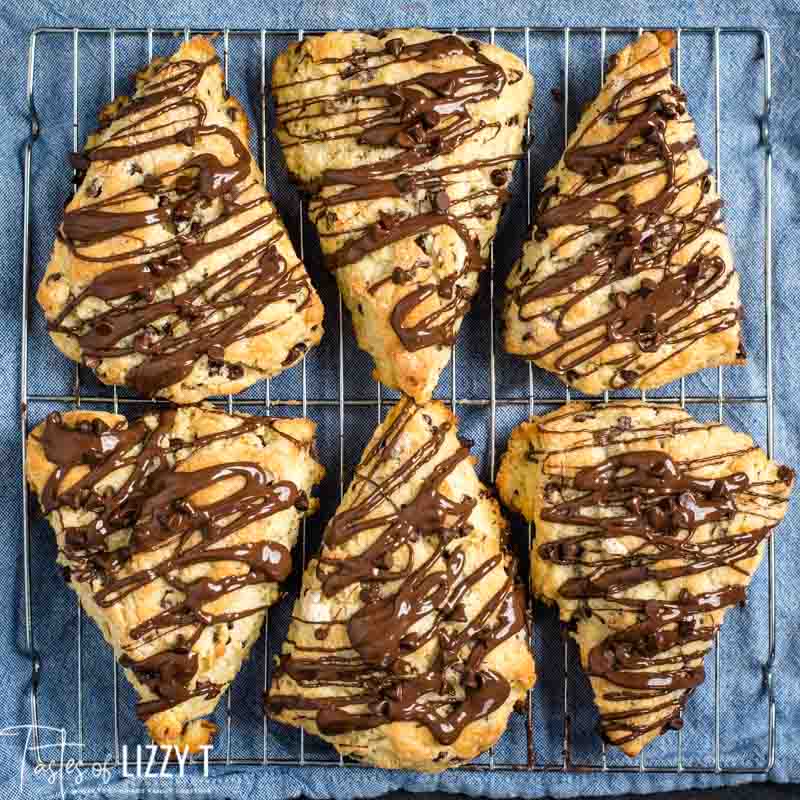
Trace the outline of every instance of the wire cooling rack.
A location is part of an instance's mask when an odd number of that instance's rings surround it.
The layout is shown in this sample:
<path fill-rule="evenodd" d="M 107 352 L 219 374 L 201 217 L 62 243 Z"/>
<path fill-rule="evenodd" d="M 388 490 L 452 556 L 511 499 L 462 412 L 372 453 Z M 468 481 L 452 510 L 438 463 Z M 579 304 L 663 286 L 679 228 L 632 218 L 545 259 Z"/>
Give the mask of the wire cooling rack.
<path fill-rule="evenodd" d="M 30 35 L 27 82 L 30 133 L 24 148 L 21 374 L 21 444 L 24 464 L 26 433 L 49 410 L 68 407 L 102 408 L 141 414 L 155 403 L 98 384 L 89 372 L 52 354 L 38 311 L 31 308 L 31 289 L 47 262 L 53 227 L 42 233 L 44 245 L 35 244 L 32 197 L 37 193 L 39 149 L 56 154 L 63 165 L 67 149 L 79 150 L 89 125 L 82 126 L 81 101 L 97 106 L 114 98 L 124 57 L 137 66 L 194 33 L 217 34 L 227 84 L 241 74 L 255 100 L 249 104 L 258 121 L 255 143 L 269 188 L 316 283 L 325 282 L 312 232 L 304 229 L 302 201 L 289 188 L 271 132 L 270 61 L 289 41 L 323 31 L 64 28 L 37 29 Z M 581 680 L 572 646 L 549 612 L 529 606 L 532 642 L 541 678 L 496 748 L 462 770 L 500 770 L 608 772 L 766 773 L 775 760 L 775 550 L 770 538 L 765 581 L 751 592 L 751 625 L 767 625 L 768 643 L 759 667 L 751 664 L 735 687 L 720 674 L 722 645 L 718 633 L 707 669 L 714 674 L 701 691 L 711 694 L 699 731 L 692 728 L 693 699 L 686 708 L 684 729 L 660 739 L 633 761 L 606 747 L 594 732 L 577 734 L 577 721 L 593 712 L 587 686 Z M 525 59 L 537 78 L 537 98 L 528 126 L 529 147 L 503 227 L 517 230 L 516 250 L 504 248 L 496 272 L 493 248 L 487 278 L 436 392 L 475 430 L 482 477 L 493 482 L 499 430 L 578 396 L 532 366 L 508 358 L 497 345 L 498 276 L 508 270 L 531 219 L 533 189 L 552 162 L 540 157 L 538 140 L 562 129 L 554 150 L 562 148 L 580 113 L 579 99 L 590 100 L 604 80 L 607 54 L 643 30 L 634 28 L 497 27 L 453 30 L 509 48 Z M 726 185 L 724 119 L 739 114 L 752 145 L 746 156 L 758 213 L 749 212 L 742 238 L 755 254 L 739 270 L 759 300 L 747 308 L 760 376 L 743 391 L 728 393 L 722 367 L 647 394 L 648 401 L 687 404 L 697 414 L 755 418 L 769 456 L 773 451 L 772 326 L 772 154 L 770 145 L 771 67 L 769 32 L 754 28 L 677 28 L 673 77 L 680 84 L 688 55 L 701 53 L 688 104 L 698 120 L 697 99 L 703 99 L 712 144 L 704 140 L 706 157 L 711 155 L 723 196 L 747 190 Z M 31 660 L 30 688 L 31 758 L 40 765 L 48 759 L 41 737 L 46 724 L 66 729 L 79 747 L 79 766 L 121 766 L 126 746 L 143 742 L 143 729 L 131 715 L 135 699 L 108 651 L 73 600 L 69 600 L 70 626 L 50 636 L 54 622 L 34 612 L 41 579 L 31 573 L 55 553 L 44 522 L 33 522 L 29 498 L 23 506 L 24 637 Z M 265 382 L 238 396 L 213 399 L 223 407 L 261 414 L 310 415 L 336 431 L 319 448 L 332 478 L 323 494 L 323 513 L 302 528 L 302 567 L 370 433 L 397 396 L 368 378 L 369 363 L 357 349 L 338 294 L 329 280 L 325 291 L 328 331 L 322 345 L 284 376 Z M 261 692 L 269 685 L 271 659 L 281 646 L 292 591 L 270 614 L 264 636 L 217 710 L 220 732 L 209 762 L 214 765 L 326 767 L 354 765 L 315 739 L 267 720 L 260 710 Z M 747 756 L 730 757 L 722 722 L 726 708 L 742 701 L 745 681 L 762 702 L 753 708 L 764 727 Z M 750 96 L 724 100 L 729 76 L 747 71 L 753 78 L 744 82 Z M 105 96 L 81 97 L 81 77 L 88 68 L 105 87 Z M 68 372 L 55 381 L 65 391 L 29 390 L 44 372 Z M 560 666 L 543 674 L 544 652 L 559 651 Z M 72 119 L 46 120 L 59 97 Z M 475 352 L 486 375 L 475 381 Z M 59 53 L 64 64 L 53 74 L 52 53 Z M 236 743 L 245 734 L 251 750 L 242 753 Z M 63 195 L 69 196 L 69 174 L 62 170 Z M 553 118 L 534 132 L 534 121 L 549 117 Z M 55 687 L 56 700 L 43 690 L 47 683 Z M 465 346 L 472 362 L 463 369 Z M 586 400 L 607 402 L 609 393 Z M 547 696 L 540 696 L 539 685 L 549 685 Z"/>

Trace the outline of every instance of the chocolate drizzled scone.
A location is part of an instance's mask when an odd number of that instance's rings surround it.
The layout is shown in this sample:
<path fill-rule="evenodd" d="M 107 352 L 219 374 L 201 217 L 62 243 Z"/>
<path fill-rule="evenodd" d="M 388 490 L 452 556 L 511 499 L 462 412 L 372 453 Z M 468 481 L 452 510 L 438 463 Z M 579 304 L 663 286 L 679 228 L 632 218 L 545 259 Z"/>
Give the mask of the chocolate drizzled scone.
<path fill-rule="evenodd" d="M 690 692 L 704 681 L 703 659 L 728 608 L 744 600 L 746 588 L 761 559 L 769 535 L 785 514 L 794 478 L 793 470 L 770 461 L 746 434 L 734 432 L 720 423 L 698 423 L 682 408 L 630 401 L 601 406 L 575 402 L 515 429 L 496 481 L 503 501 L 535 524 L 536 538 L 531 555 L 533 591 L 547 601 L 559 604 L 562 621 L 569 621 L 594 692 L 605 738 L 632 757 L 661 732 L 682 726 L 681 712 Z"/>
<path fill-rule="evenodd" d="M 237 392 L 292 365 L 321 338 L 323 308 L 264 187 L 262 174 L 248 150 L 248 121 L 240 104 L 225 92 L 221 64 L 209 40 L 194 37 L 168 60 L 156 59 L 137 76 L 134 96 L 119 98 L 100 113 L 100 127 L 73 162 L 84 173 L 80 185 L 65 211 L 38 299 L 45 312 L 53 341 L 67 356 L 92 368 L 105 384 L 128 384 L 145 396 L 158 395 L 180 403 L 195 402 L 212 395 Z"/>
<path fill-rule="evenodd" d="M 266 609 L 279 595 L 278 583 L 287 576 L 301 518 L 317 505 L 308 495 L 325 472 L 313 456 L 314 424 L 306 419 L 277 419 L 227 414 L 210 408 L 188 407 L 150 414 L 130 424 L 123 416 L 101 412 L 75 411 L 51 415 L 28 436 L 27 476 L 56 532 L 60 563 L 87 613 L 95 620 L 141 698 L 137 711 L 157 744 L 197 749 L 210 741 L 216 726 L 200 718 L 211 713 L 259 635 Z"/>
<path fill-rule="evenodd" d="M 458 439 L 454 415 L 440 402 L 418 406 L 406 398 L 394 408 L 371 440 L 339 509 L 326 529 L 321 554 L 309 564 L 267 700 L 272 717 L 326 738 L 342 753 L 378 766 L 435 772 L 472 759 L 495 743 L 503 732 L 514 705 L 525 697 L 535 678 L 533 661 L 527 645 L 523 588 L 515 584 L 514 563 L 506 548 L 507 527 L 498 505 L 474 474 L 468 443 Z"/>
<path fill-rule="evenodd" d="M 744 361 L 740 324 L 739 283 L 720 213 L 722 205 L 707 163 L 699 151 L 694 122 L 687 111 L 686 96 L 670 77 L 672 34 L 648 33 L 615 55 L 602 92 L 584 113 L 559 164 L 548 175 L 537 206 L 533 236 L 507 281 L 505 349 L 526 357 L 581 391 L 593 393 L 626 387 L 653 388 L 700 369 Z"/>
<path fill-rule="evenodd" d="M 308 212 L 320 235 L 323 252 L 351 312 L 359 345 L 375 358 L 377 379 L 422 402 L 429 398 L 448 359 L 463 318 L 474 294 L 504 205 L 513 168 L 522 151 L 523 134 L 532 98 L 533 80 L 520 59 L 493 45 L 418 29 L 391 31 L 377 35 L 360 32 L 332 33 L 291 45 L 274 63 L 273 87 L 277 108 L 277 132 L 292 177 L 313 195 Z"/>

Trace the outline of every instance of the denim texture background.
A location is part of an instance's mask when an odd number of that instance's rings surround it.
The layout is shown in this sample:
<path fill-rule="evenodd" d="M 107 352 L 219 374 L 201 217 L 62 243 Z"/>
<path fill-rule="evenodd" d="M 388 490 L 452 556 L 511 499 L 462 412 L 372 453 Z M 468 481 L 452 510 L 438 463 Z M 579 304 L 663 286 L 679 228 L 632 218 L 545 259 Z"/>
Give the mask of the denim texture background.
<path fill-rule="evenodd" d="M 800 328 L 797 225 L 800 214 L 796 187 L 800 174 L 800 60 L 800 6 L 792 2 L 610 2 L 473 1 L 470 5 L 424 0 L 367 0 L 241 3 L 230 0 L 192 0 L 180 7 L 162 0 L 8 0 L 0 8 L 0 104 L 5 120 L 0 130 L 0 345 L 4 354 L 0 371 L 0 516 L 4 535 L 0 539 L 0 665 L 0 729 L 29 724 L 31 663 L 25 644 L 22 555 L 19 390 L 23 146 L 29 131 L 25 87 L 28 34 L 36 26 L 294 28 L 521 25 L 764 26 L 772 36 L 774 185 L 773 189 L 775 459 L 800 467 L 800 447 L 796 357 Z M 483 797 L 600 795 L 711 786 L 752 779 L 748 776 L 631 774 L 621 775 L 452 771 L 439 776 L 361 769 L 269 767 L 212 767 L 211 775 L 136 781 L 113 769 L 107 781 L 85 769 L 79 777 L 65 775 L 64 792 L 78 796 L 177 796 L 246 797 L 268 800 L 304 795 L 315 798 L 371 797 L 396 788 L 461 792 Z M 759 142 L 763 71 L 758 35 L 721 36 L 721 189 L 738 269 L 742 276 L 748 365 L 723 372 L 726 396 L 764 395 L 764 153 Z M 748 606 L 730 611 L 721 636 L 721 760 L 726 767 L 766 763 L 767 701 L 761 670 L 767 654 L 767 567 L 763 564 L 752 584 Z M 37 47 L 35 96 L 42 132 L 33 149 L 31 243 L 34 290 L 46 266 L 58 217 L 72 189 L 66 155 L 72 147 L 72 38 L 42 36 Z M 69 742 L 77 739 L 77 602 L 60 577 L 49 525 L 35 514 L 31 532 L 35 643 L 41 658 L 40 724 L 64 729 Z M 777 535 L 777 759 L 771 780 L 800 781 L 800 641 L 796 611 L 800 600 L 800 560 L 796 559 L 798 510 L 795 502 Z M 322 512 L 308 522 L 309 554 L 339 499 L 338 310 L 334 280 L 323 270 L 314 233 L 306 223 L 303 240 L 307 265 L 326 305 L 326 336 L 307 359 L 308 397 L 330 401 L 309 411 L 319 426 L 319 452 L 329 474 L 320 488 Z M 531 65 L 536 81 L 531 180 L 534 191 L 560 155 L 564 133 L 562 110 L 550 92 L 562 82 L 563 36 L 558 33 L 531 36 Z M 535 741 L 538 760 L 557 764 L 561 759 L 562 646 L 554 613 L 536 611 L 535 644 L 539 680 L 535 692 Z M 83 618 L 83 717 L 86 759 L 104 759 L 114 738 L 111 717 L 112 657 L 90 620 Z M 715 160 L 712 36 L 686 33 L 682 43 L 682 78 L 707 159 Z M 489 397 L 489 283 L 487 275 L 458 340 L 457 398 Z M 265 653 L 260 641 L 232 687 L 232 756 L 262 757 L 261 694 Z M 29 331 L 29 392 L 41 395 L 71 394 L 73 369 L 49 341 L 40 310 L 33 305 Z M 110 98 L 107 36 L 85 36 L 80 45 L 79 142 L 91 129 L 98 108 Z M 707 684 L 690 699 L 684 736 L 684 762 L 713 767 L 714 657 L 707 659 Z M 495 248 L 496 309 L 500 309 L 504 279 L 526 236 L 526 181 L 520 166 Z M 599 35 L 572 35 L 569 81 L 570 130 L 599 86 Z M 257 146 L 260 76 L 259 40 L 230 36 L 230 88 L 248 109 Z M 24 730 L 0 739 L 0 789 L 6 796 L 57 797 L 60 787 L 26 771 L 20 786 Z M 596 717 L 587 680 L 575 668 L 573 652 L 569 681 L 574 758 L 599 760 Z M 347 406 L 342 431 L 345 486 L 377 422 L 376 406 Z M 344 321 L 344 392 L 347 400 L 376 398 L 370 359 L 356 348 L 347 314 Z M 473 439 L 481 478 L 491 479 L 489 409 L 464 403 L 459 410 L 462 434 Z M 297 246 L 301 241 L 297 197 L 283 179 L 280 152 L 268 143 L 269 185 Z M 497 338 L 497 398 L 523 400 L 528 397 L 528 365 L 503 353 Z M 130 71 L 146 62 L 146 39 L 119 34 L 116 45 L 116 93 L 128 91 Z M 724 407 L 724 421 L 766 443 L 766 418 L 762 404 L 736 403 Z M 120 741 L 145 744 L 132 689 L 119 677 Z M 528 416 L 528 403 L 498 403 L 494 448 L 499 459 L 510 429 Z M 516 714 L 494 757 L 524 764 L 526 746 L 524 719 Z M 268 618 L 272 654 L 285 636 L 298 575 Z M 273 758 L 297 756 L 298 732 L 271 723 L 268 754 Z M 554 377 L 533 369 L 534 414 L 553 408 L 535 401 L 563 396 L 563 387 Z M 645 749 L 646 765 L 675 762 L 677 734 L 671 733 Z M 271 382 L 272 400 L 299 397 L 301 372 L 299 365 Z M 716 370 L 687 378 L 687 395 L 717 395 Z M 264 383 L 239 396 L 253 401 L 239 410 L 264 414 Z M 110 391 L 82 369 L 82 394 L 110 398 Z M 28 408 L 31 426 L 62 404 L 37 401 Z M 498 34 L 496 42 L 524 56 L 523 36 Z M 330 758 L 329 749 L 307 737 L 307 759 Z M 714 403 L 690 406 L 698 418 L 715 419 L 718 407 Z M 156 53 L 171 53 L 177 43 L 168 36 L 155 36 Z M 267 36 L 268 61 L 290 40 Z M 515 541 L 521 552 L 527 545 L 526 527 L 514 520 Z M 608 34 L 609 54 L 632 37 Z M 436 395 L 449 400 L 450 380 L 446 370 Z M 274 414 L 299 414 L 299 408 L 276 406 Z M 610 764 L 636 764 L 612 751 Z M 224 732 L 225 700 L 215 717 Z M 652 395 L 675 396 L 675 383 Z M 226 743 L 221 733 L 215 754 L 224 754 Z M 125 411 L 138 415 L 147 407 L 133 404 Z"/>

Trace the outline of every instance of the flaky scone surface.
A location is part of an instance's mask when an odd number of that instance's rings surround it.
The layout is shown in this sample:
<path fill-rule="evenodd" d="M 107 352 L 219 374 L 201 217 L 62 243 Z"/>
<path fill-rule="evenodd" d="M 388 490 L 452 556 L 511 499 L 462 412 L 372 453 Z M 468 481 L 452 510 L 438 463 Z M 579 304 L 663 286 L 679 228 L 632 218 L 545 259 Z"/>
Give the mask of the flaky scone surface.
<path fill-rule="evenodd" d="M 335 32 L 291 45 L 276 61 L 272 75 L 278 120 L 277 131 L 291 176 L 313 194 L 308 213 L 319 231 L 323 251 L 351 312 L 359 345 L 376 359 L 376 379 L 422 402 L 430 398 L 475 291 L 508 193 L 507 186 L 520 154 L 534 81 L 519 58 L 493 45 L 417 29 L 388 31 L 379 36 L 361 32 Z"/>
<path fill-rule="evenodd" d="M 534 683 L 534 664 L 527 645 L 523 592 L 514 582 L 514 566 L 505 548 L 506 526 L 496 502 L 476 478 L 467 447 L 458 440 L 453 414 L 439 402 L 418 406 L 406 399 L 395 407 L 370 441 L 352 483 L 325 534 L 321 554 L 309 564 L 267 700 L 272 717 L 326 738 L 342 753 L 376 766 L 434 772 L 471 760 L 501 737 L 514 706 Z"/>
<path fill-rule="evenodd" d="M 591 394 L 626 387 L 653 388 L 706 367 L 742 362 L 739 287 L 713 177 L 697 143 L 694 123 L 687 110 L 685 94 L 670 79 L 672 35 L 646 33 L 630 46 L 617 53 L 598 98 L 585 111 L 560 163 L 548 174 L 538 203 L 533 235 L 507 281 L 505 345 L 508 352 L 526 357 L 580 390 Z"/>
<path fill-rule="evenodd" d="M 690 691 L 704 681 L 703 660 L 727 609 L 745 599 L 745 590 L 760 561 L 769 535 L 785 514 L 794 478 L 793 470 L 770 461 L 746 434 L 735 432 L 720 423 L 698 423 L 682 408 L 631 401 L 599 406 L 575 402 L 515 429 L 496 481 L 503 501 L 535 524 L 536 536 L 531 555 L 533 588 L 537 595 L 559 606 L 562 620 L 570 622 L 599 707 L 604 737 L 632 757 L 664 730 L 681 727 L 680 714 Z"/>
<path fill-rule="evenodd" d="M 323 307 L 264 187 L 263 176 L 248 149 L 248 121 L 240 104 L 225 92 L 222 69 L 212 44 L 200 36 L 184 44 L 169 60 L 157 59 L 138 75 L 135 95 L 118 99 L 100 114 L 101 128 L 90 136 L 76 163 L 86 174 L 65 211 L 47 270 L 37 295 L 48 321 L 52 340 L 68 357 L 91 367 L 105 384 L 129 384 L 141 394 L 158 395 L 180 403 L 192 403 L 213 395 L 234 393 L 297 362 L 322 336 Z"/>
<path fill-rule="evenodd" d="M 88 614 L 95 620 L 140 696 L 138 712 L 156 743 L 195 750 L 210 742 L 215 726 L 201 718 L 211 713 L 259 635 L 266 608 L 278 598 L 278 582 L 287 576 L 301 517 L 317 504 L 308 497 L 324 471 L 312 456 L 314 424 L 304 419 L 276 419 L 226 414 L 211 408 L 185 407 L 146 416 L 130 424 L 123 416 L 101 412 L 75 411 L 52 415 L 28 435 L 27 476 L 57 536 L 59 560 Z"/>

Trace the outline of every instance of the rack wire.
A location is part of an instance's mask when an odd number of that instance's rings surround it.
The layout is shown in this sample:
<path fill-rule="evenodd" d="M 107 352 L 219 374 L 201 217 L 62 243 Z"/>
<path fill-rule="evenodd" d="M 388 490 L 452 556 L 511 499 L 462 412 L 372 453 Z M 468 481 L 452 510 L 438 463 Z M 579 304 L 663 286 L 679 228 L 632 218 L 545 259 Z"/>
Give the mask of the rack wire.
<path fill-rule="evenodd" d="M 45 40 L 71 49 L 72 148 L 79 150 L 79 70 L 84 44 L 105 41 L 111 101 L 115 94 L 118 44 L 121 37 L 145 40 L 148 59 L 153 57 L 155 37 L 215 33 L 221 41 L 226 83 L 232 67 L 231 41 L 244 40 L 255 46 L 259 60 L 258 155 L 268 185 L 277 178 L 267 157 L 270 144 L 268 48 L 325 31 L 224 29 L 214 30 L 59 27 L 36 29 L 29 37 L 27 90 L 30 130 L 24 149 L 20 430 L 23 466 L 31 407 L 99 405 L 117 411 L 134 407 L 144 409 L 162 402 L 121 396 L 115 387 L 108 393 L 83 389 L 86 378 L 76 364 L 70 394 L 29 393 L 30 286 L 35 261 L 31 245 L 33 164 L 37 144 L 46 134 L 37 111 L 36 95 L 48 88 L 37 84 L 37 50 Z M 546 715 L 529 692 L 524 713 L 526 746 L 520 758 L 502 758 L 494 750 L 478 762 L 457 768 L 464 770 L 555 772 L 616 772 L 764 774 L 775 762 L 776 724 L 775 678 L 776 674 L 775 557 L 774 539 L 769 539 L 767 563 L 767 596 L 752 600 L 768 627 L 768 653 L 762 665 L 766 709 L 764 757 L 744 763 L 723 758 L 720 710 L 731 698 L 722 696 L 720 673 L 721 643 L 718 633 L 714 647 L 712 760 L 697 759 L 685 753 L 683 729 L 675 734 L 675 758 L 650 762 L 644 753 L 636 760 L 614 760 L 601 743 L 599 758 L 576 750 L 572 727 L 574 711 L 571 687 L 575 662 L 566 633 L 562 629 L 561 758 L 548 758 L 537 752 L 536 723 Z M 761 67 L 758 114 L 753 119 L 760 141 L 752 157 L 760 162 L 762 255 L 764 390 L 750 394 L 725 394 L 723 368 L 716 370 L 716 393 L 688 392 L 685 378 L 680 380 L 679 390 L 646 397 L 653 402 L 716 407 L 716 417 L 722 422 L 725 409 L 738 405 L 758 408 L 765 415 L 766 451 L 771 457 L 774 445 L 772 319 L 772 152 L 768 133 L 772 100 L 770 36 L 764 28 L 677 28 L 673 77 L 681 82 L 682 44 L 688 34 L 705 37 L 711 50 L 707 77 L 712 86 L 716 180 L 723 184 L 720 64 L 726 41 L 733 36 L 749 37 L 758 44 Z M 121 765 L 120 696 L 116 662 L 109 671 L 112 701 L 110 742 L 100 743 L 108 757 L 84 761 L 83 748 L 93 735 L 85 726 L 83 613 L 77 603 L 76 708 L 43 709 L 42 674 L 65 668 L 58 652 L 39 652 L 34 629 L 43 621 L 34 619 L 31 568 L 33 560 L 30 502 L 23 473 L 22 543 L 24 570 L 24 634 L 32 668 L 28 699 L 33 728 L 29 751 L 36 765 L 47 762 L 39 734 L 40 720 L 75 714 L 81 766 Z M 498 409 L 508 408 L 531 419 L 539 407 L 553 407 L 571 399 L 571 391 L 537 393 L 538 371 L 527 365 L 527 396 L 498 396 L 495 253 L 492 247 L 488 271 L 489 308 L 488 391 L 485 396 L 460 396 L 458 347 L 454 348 L 445 397 L 454 410 L 475 410 L 488 415 L 484 445 L 488 461 L 485 476 L 493 483 L 496 463 Z M 352 342 L 345 337 L 342 301 L 338 296 L 337 333 L 338 380 L 336 396 L 309 396 L 306 358 L 298 367 L 300 396 L 273 398 L 271 381 L 265 381 L 263 396 L 212 398 L 212 402 L 229 409 L 258 404 L 262 411 L 307 415 L 311 409 L 335 409 L 338 423 L 338 496 L 345 488 L 345 412 L 373 409 L 377 423 L 395 399 L 376 383 L 373 397 L 346 397 L 344 376 Z M 561 44 L 561 96 L 564 142 L 570 133 L 571 54 L 576 36 L 587 36 L 597 43 L 600 84 L 604 79 L 609 37 L 641 33 L 643 28 L 480 27 L 452 31 L 495 41 L 496 36 L 512 37 L 530 69 L 532 43 L 546 38 Z M 238 715 L 229 690 L 224 701 L 224 729 L 210 761 L 216 766 L 295 766 L 303 768 L 354 767 L 355 763 L 334 755 L 312 756 L 302 730 L 295 741 L 296 753 L 270 756 L 270 744 L 284 733 L 264 716 L 262 726 L 263 752 L 260 758 L 232 756 L 232 733 Z M 250 689 L 256 696 L 269 685 L 271 624 L 268 615 L 263 638 L 263 679 Z M 529 146 L 524 162 L 524 213 L 529 228 L 532 214 L 532 152 Z M 302 201 L 298 201 L 299 255 L 306 259 Z M 302 565 L 304 569 L 310 541 L 304 522 L 301 535 Z M 530 643 L 534 649 L 534 605 L 529 603 Z M 583 399 L 598 403 L 609 401 L 609 393 Z M 527 126 L 529 142 L 534 133 L 532 117 Z M 528 525 L 528 544 L 534 534 Z"/>

